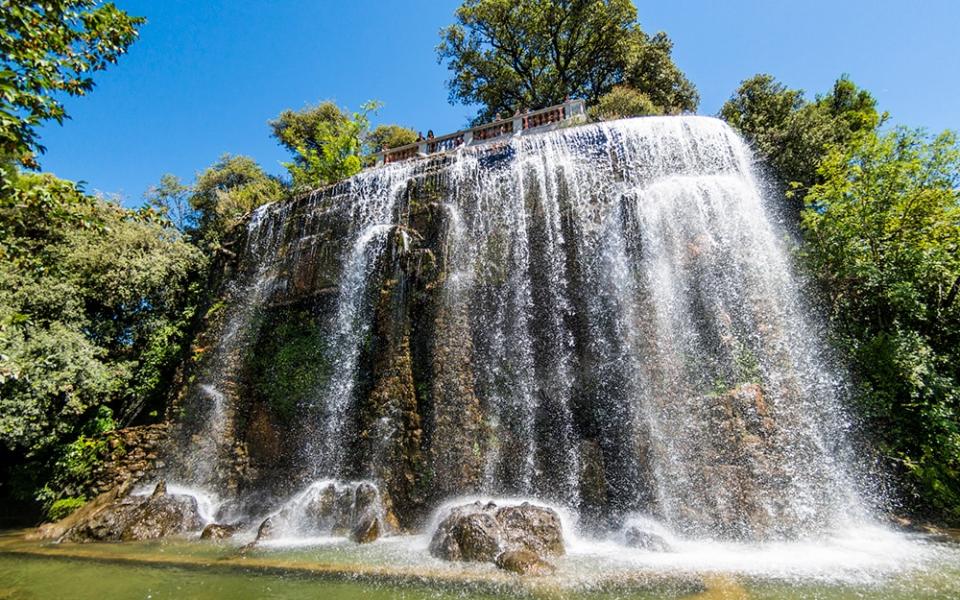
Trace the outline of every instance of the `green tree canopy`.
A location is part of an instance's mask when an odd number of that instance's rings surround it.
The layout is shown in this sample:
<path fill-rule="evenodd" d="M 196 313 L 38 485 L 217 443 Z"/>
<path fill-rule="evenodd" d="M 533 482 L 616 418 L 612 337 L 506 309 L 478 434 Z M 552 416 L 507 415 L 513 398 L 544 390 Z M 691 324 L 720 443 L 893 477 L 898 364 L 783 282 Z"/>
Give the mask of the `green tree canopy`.
<path fill-rule="evenodd" d="M 655 115 L 661 114 L 662 110 L 655 105 L 646 94 L 626 86 L 615 86 L 612 90 L 600 98 L 598 103 L 590 109 L 591 117 L 607 120 L 617 119 L 640 116 Z"/>
<path fill-rule="evenodd" d="M 379 107 L 379 103 L 369 102 L 363 105 L 360 111 L 350 114 L 329 100 L 298 112 L 287 110 L 270 123 L 274 137 L 294 154 L 294 160 L 285 164 L 292 177 L 294 190 L 305 191 L 342 180 L 359 172 L 363 167 L 364 144 L 367 139 L 370 124 L 368 116 Z"/>
<path fill-rule="evenodd" d="M 90 421 L 102 417 L 101 408 L 110 409 L 126 423 L 137 417 L 146 406 L 162 404 L 166 383 L 181 356 L 196 295 L 195 283 L 204 265 L 204 256 L 151 209 L 134 211 L 82 192 L 73 184 L 48 175 L 24 174 L 15 178 L 9 192 L 0 196 L 0 437 L 4 452 L 17 458 L 15 462 L 34 485 L 40 488 L 62 449 L 76 440 Z"/>
<path fill-rule="evenodd" d="M 136 38 L 137 28 L 145 22 L 144 18 L 130 16 L 112 3 L 103 3 L 98 0 L 0 0 L 0 137 L 0 156 L 12 158 L 24 166 L 36 167 L 35 153 L 44 151 L 38 140 L 37 126 L 50 119 L 61 122 L 66 116 L 59 94 L 83 95 L 93 88 L 92 72 L 102 70 L 119 58 Z"/>
<path fill-rule="evenodd" d="M 960 521 L 960 255 L 960 147 L 952 132 L 930 139 L 915 131 L 900 129 L 884 135 L 867 130 L 844 145 L 834 145 L 824 157 L 818 170 L 819 182 L 808 192 L 802 223 L 807 242 L 803 253 L 828 298 L 837 345 L 851 359 L 857 384 L 856 397 L 883 454 L 907 475 L 916 496 L 927 505 Z M 863 105 L 865 100 L 856 93 L 839 99 L 833 94 L 840 115 L 851 114 L 846 107 Z M 851 128 L 867 129 L 876 119 L 854 120 Z"/>
<path fill-rule="evenodd" d="M 280 181 L 264 172 L 260 165 L 249 157 L 224 154 L 217 162 L 198 174 L 192 188 L 189 200 L 191 208 L 196 211 L 195 229 L 192 233 L 195 238 L 215 247 L 219 246 L 225 232 L 236 223 L 240 217 L 262 205 L 283 198 L 286 191 Z M 179 189 L 172 184 L 180 182 L 169 181 L 165 193 L 174 193 Z"/>
<path fill-rule="evenodd" d="M 413 130 L 399 125 L 391 124 L 386 125 L 380 125 L 373 129 L 367 136 L 366 141 L 370 152 L 377 152 L 384 148 L 394 148 L 406 145 L 417 141 L 418 134 Z"/>
<path fill-rule="evenodd" d="M 560 103 L 568 96 L 582 97 L 594 104 L 617 84 L 626 84 L 647 95 L 662 111 L 675 112 L 695 110 L 698 100 L 695 88 L 674 65 L 670 56 L 672 42 L 661 32 L 651 38 L 638 26 L 636 8 L 630 0 L 466 0 L 456 12 L 456 23 L 442 30 L 438 53 L 439 60 L 445 61 L 452 76 L 448 83 L 451 103 L 481 104 L 476 122 L 491 120 L 496 113 L 511 114 L 517 109 L 543 107 Z"/>
<path fill-rule="evenodd" d="M 196 224 L 197 214 L 190 204 L 191 187 L 183 184 L 178 177 L 172 174 L 164 174 L 158 184 L 150 187 L 144 195 L 145 203 L 154 209 L 162 216 L 168 219 L 173 227 L 184 233 L 194 228 Z"/>
<path fill-rule="evenodd" d="M 808 188 L 818 181 L 818 166 L 831 146 L 847 144 L 858 133 L 875 129 L 885 117 L 877 112 L 874 98 L 845 77 L 838 78 L 829 94 L 807 101 L 802 90 L 789 89 L 770 75 L 760 74 L 742 82 L 737 91 L 721 108 L 720 116 L 747 138 L 765 161 L 769 164 L 777 178 L 790 189 L 787 196 L 796 196 L 800 201 Z M 796 202 L 797 211 L 803 202 Z"/>

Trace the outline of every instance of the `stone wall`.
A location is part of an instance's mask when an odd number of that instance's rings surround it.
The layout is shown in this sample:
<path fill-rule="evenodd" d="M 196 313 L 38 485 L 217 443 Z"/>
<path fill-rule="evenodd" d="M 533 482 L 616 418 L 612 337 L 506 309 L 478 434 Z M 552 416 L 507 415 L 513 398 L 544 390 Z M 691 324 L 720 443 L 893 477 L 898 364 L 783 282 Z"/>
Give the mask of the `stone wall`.
<path fill-rule="evenodd" d="M 165 465 L 163 454 L 169 431 L 169 423 L 154 424 L 124 428 L 104 434 L 107 444 L 107 453 L 100 464 L 94 468 L 83 490 L 83 494 L 90 499 L 129 480 L 133 483 L 148 479 L 154 469 L 162 469 Z"/>

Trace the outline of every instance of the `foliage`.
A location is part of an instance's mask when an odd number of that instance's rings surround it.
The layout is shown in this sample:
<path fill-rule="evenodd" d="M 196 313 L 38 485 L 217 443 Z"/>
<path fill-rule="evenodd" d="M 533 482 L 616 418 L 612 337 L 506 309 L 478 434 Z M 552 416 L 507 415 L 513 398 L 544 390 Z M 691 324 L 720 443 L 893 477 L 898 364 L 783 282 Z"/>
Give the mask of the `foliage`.
<path fill-rule="evenodd" d="M 263 337 L 251 355 L 256 389 L 263 397 L 271 408 L 273 414 L 280 422 L 290 424 L 297 417 L 299 408 L 310 401 L 311 397 L 330 375 L 331 369 L 326 356 L 327 341 L 322 328 L 308 312 L 286 312 L 276 315 L 271 325 L 264 329 L 270 333 Z"/>
<path fill-rule="evenodd" d="M 437 49 L 439 61 L 446 63 L 452 77 L 448 82 L 450 102 L 482 105 L 475 122 L 489 121 L 497 114 L 511 114 L 517 109 L 543 107 L 561 103 L 568 96 L 582 97 L 593 105 L 617 84 L 626 84 L 649 96 L 658 107 L 667 112 L 693 111 L 699 99 L 693 86 L 674 65 L 670 56 L 672 42 L 661 32 L 651 38 L 638 26 L 636 9 L 630 0 L 466 0 L 456 11 L 456 23 L 441 31 L 441 42 Z"/>
<path fill-rule="evenodd" d="M 808 192 L 802 223 L 807 243 L 804 256 L 828 296 L 836 342 L 853 362 L 859 403 L 883 453 L 904 470 L 915 491 L 925 505 L 960 521 L 960 237 L 960 153 L 955 135 L 947 132 L 931 140 L 919 132 L 899 129 L 882 136 L 868 130 L 845 145 L 831 147 L 818 168 L 819 182 Z M 850 129 L 869 128 L 874 119 L 851 123 Z"/>
<path fill-rule="evenodd" d="M 380 125 L 375 128 L 367 135 L 366 142 L 371 152 L 377 152 L 384 148 L 395 148 L 416 142 L 419 134 L 411 129 L 398 125 L 391 124 L 389 125 Z"/>
<path fill-rule="evenodd" d="M 61 123 L 66 116 L 61 100 L 63 94 L 78 96 L 85 94 L 93 88 L 92 73 L 104 69 L 119 58 L 136 38 L 137 28 L 145 22 L 144 18 L 132 17 L 111 3 L 104 4 L 97 0 L 0 0 L 0 55 L 2 62 L 0 73 L 0 156 L 13 157 L 24 166 L 36 167 L 34 153 L 44 151 L 38 140 L 37 126 L 50 119 Z"/>
<path fill-rule="evenodd" d="M 52 522 L 58 521 L 68 516 L 87 503 L 85 497 L 66 497 L 57 500 L 52 503 L 46 514 L 48 520 Z"/>
<path fill-rule="evenodd" d="M 677 114 L 696 111 L 699 101 L 699 96 L 695 87 L 676 66 L 671 57 L 673 43 L 664 32 L 658 32 L 650 38 L 644 34 L 634 36 L 629 46 L 623 83 L 645 94 L 657 108 L 668 114 Z"/>
<path fill-rule="evenodd" d="M 364 143 L 369 127 L 369 115 L 380 106 L 374 102 L 365 103 L 359 112 L 350 115 L 329 101 L 299 112 L 285 111 L 275 120 L 270 123 L 279 142 L 294 153 L 294 161 L 285 164 L 292 177 L 294 190 L 305 191 L 342 180 L 359 172 L 363 165 L 362 159 Z"/>
<path fill-rule="evenodd" d="M 196 226 L 197 214 L 193 209 L 190 203 L 191 188 L 183 184 L 177 176 L 168 173 L 161 176 L 160 184 L 150 187 L 144 195 L 146 204 L 154 209 L 162 216 L 168 219 L 177 230 L 184 233 Z"/>
<path fill-rule="evenodd" d="M 632 117 L 663 114 L 661 110 L 653 103 L 647 95 L 625 86 L 615 86 L 612 90 L 600 98 L 596 106 L 590 108 L 590 114 L 594 119 L 611 120 Z"/>
<path fill-rule="evenodd" d="M 414 143 L 418 140 L 418 133 L 408 128 L 398 125 L 391 124 L 387 125 L 380 125 L 375 128 L 367 135 L 366 140 L 367 151 L 363 159 L 364 166 L 372 166 L 375 162 L 374 153 L 387 149 L 395 148 Z"/>
<path fill-rule="evenodd" d="M 204 257 L 151 208 L 134 211 L 86 194 L 75 185 L 48 175 L 20 174 L 10 189 L 0 194 L 0 434 L 0 441 L 39 488 L 49 479 L 56 463 L 68 471 L 78 453 L 73 444 L 113 424 L 103 409 L 111 407 L 125 425 L 140 415 L 144 407 L 163 400 L 163 382 L 169 377 L 185 343 L 194 296 L 185 292 L 204 267 Z"/>
<path fill-rule="evenodd" d="M 197 213 L 192 219 L 195 224 L 191 236 L 209 248 L 218 248 L 227 230 L 244 215 L 264 204 L 279 200 L 284 197 L 285 191 L 281 182 L 268 174 L 250 157 L 224 154 L 216 163 L 199 173 L 191 189 L 189 205 Z"/>
<path fill-rule="evenodd" d="M 735 94 L 721 107 L 720 116 L 747 138 L 761 156 L 766 160 L 781 183 L 789 188 L 788 196 L 799 200 L 795 205 L 799 210 L 806 190 L 818 181 L 818 166 L 831 146 L 846 144 L 861 132 L 871 131 L 880 125 L 885 116 L 877 112 L 874 98 L 866 91 L 859 88 L 844 76 L 837 80 L 830 94 L 816 98 L 812 103 L 804 99 L 803 91 L 789 89 L 769 75 L 760 74 L 742 82 Z"/>

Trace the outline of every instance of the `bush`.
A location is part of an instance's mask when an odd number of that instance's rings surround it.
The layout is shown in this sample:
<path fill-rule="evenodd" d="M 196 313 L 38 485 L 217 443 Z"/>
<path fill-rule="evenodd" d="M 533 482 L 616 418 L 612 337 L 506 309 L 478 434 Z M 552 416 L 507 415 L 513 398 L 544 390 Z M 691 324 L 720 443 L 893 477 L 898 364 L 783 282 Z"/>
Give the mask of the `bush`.
<path fill-rule="evenodd" d="M 58 521 L 68 516 L 84 505 L 87 500 L 83 497 L 68 497 L 57 500 L 53 503 L 47 511 L 46 516 L 49 521 L 53 522 Z"/>
<path fill-rule="evenodd" d="M 632 117 L 656 115 L 662 114 L 662 110 L 653 103 L 647 95 L 627 86 L 615 86 L 612 90 L 600 98 L 598 104 L 590 109 L 591 116 L 597 120 L 612 120 Z"/>

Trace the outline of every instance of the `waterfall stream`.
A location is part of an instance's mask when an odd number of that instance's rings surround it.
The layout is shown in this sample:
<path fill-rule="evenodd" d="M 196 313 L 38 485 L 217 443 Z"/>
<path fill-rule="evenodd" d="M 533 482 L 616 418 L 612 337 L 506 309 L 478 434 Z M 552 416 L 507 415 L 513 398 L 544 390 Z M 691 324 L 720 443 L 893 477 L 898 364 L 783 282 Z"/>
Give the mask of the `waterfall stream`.
<path fill-rule="evenodd" d="M 220 340 L 199 384 L 214 408 L 198 436 L 219 447 L 246 442 L 262 488 L 275 467 L 305 487 L 317 480 L 373 477 L 402 510 L 423 510 L 457 494 L 521 496 L 558 504 L 603 528 L 645 514 L 682 536 L 733 539 L 791 539 L 865 520 L 865 503 L 848 456 L 842 403 L 843 379 L 828 362 L 819 324 L 790 265 L 790 241 L 776 220 L 776 198 L 765 197 L 747 147 L 721 120 L 699 117 L 663 117 L 626 120 L 515 137 L 508 142 L 461 149 L 451 156 L 372 169 L 309 198 L 262 208 L 250 219 L 240 278 Z M 296 420 L 286 427 L 241 364 L 245 344 L 254 356 L 273 332 L 264 324 L 293 313 L 293 306 L 326 345 L 315 360 L 297 367 L 323 373 L 296 404 Z M 193 461 L 193 483 L 216 486 L 210 461 L 235 460 L 222 448 Z"/>

